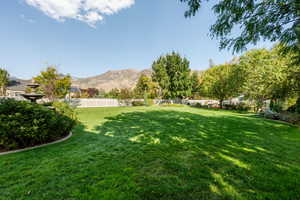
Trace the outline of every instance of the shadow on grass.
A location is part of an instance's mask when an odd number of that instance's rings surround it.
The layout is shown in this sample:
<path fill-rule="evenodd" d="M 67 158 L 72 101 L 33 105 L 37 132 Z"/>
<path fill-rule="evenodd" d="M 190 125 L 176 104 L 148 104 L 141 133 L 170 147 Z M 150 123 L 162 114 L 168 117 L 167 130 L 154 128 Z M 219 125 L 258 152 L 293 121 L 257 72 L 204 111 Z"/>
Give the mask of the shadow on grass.
<path fill-rule="evenodd" d="M 95 128 L 98 134 L 107 136 L 114 140 L 118 150 L 124 152 L 123 156 L 131 160 L 130 166 L 136 169 L 136 181 L 140 187 L 138 194 L 143 199 L 296 199 L 300 198 L 299 149 L 299 135 L 296 129 L 285 125 L 241 116 L 205 116 L 188 112 L 166 111 L 152 111 L 148 112 L 138 112 L 124 113 L 114 117 L 107 118 L 107 122 Z"/>
<path fill-rule="evenodd" d="M 281 199 L 300 199 L 300 137 L 298 129 L 290 126 L 243 115 L 212 111 L 203 111 L 204 115 L 197 113 L 184 112 L 175 110 L 130 112 L 107 118 L 105 122 L 91 130 L 86 129 L 82 123 L 73 130 L 74 136 L 67 141 L 56 145 L 18 154 L 6 156 L 0 159 L 0 199 L 10 200 L 19 199 L 29 199 L 33 200 L 46 199 L 82 199 L 86 200 L 105 199 L 143 199 L 183 200 L 200 199 Z"/>

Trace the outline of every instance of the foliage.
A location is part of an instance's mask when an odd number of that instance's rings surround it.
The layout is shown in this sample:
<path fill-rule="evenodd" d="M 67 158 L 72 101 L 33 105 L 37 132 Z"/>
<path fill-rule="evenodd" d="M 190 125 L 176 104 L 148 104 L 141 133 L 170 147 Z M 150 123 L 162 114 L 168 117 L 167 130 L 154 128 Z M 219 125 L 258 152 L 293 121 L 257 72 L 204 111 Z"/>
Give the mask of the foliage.
<path fill-rule="evenodd" d="M 191 95 L 193 99 L 198 99 L 196 98 L 200 96 L 200 83 L 199 76 L 197 72 L 193 72 L 191 76 Z"/>
<path fill-rule="evenodd" d="M 54 111 L 47 108 L 41 105 L 24 101 L 18 101 L 11 99 L 7 99 L 5 100 L 1 100 L 0 105 L 0 149 L 14 149 L 27 147 L 45 143 L 55 140 L 64 136 L 68 134 L 71 130 L 75 124 L 74 120 L 66 116 Z"/>
<path fill-rule="evenodd" d="M 56 66 L 50 66 L 45 70 L 47 71 L 42 71 L 39 76 L 35 77 L 34 80 L 37 83 L 41 85 L 40 87 L 42 91 L 45 95 L 45 97 L 50 98 L 48 99 L 53 100 L 56 98 L 61 98 L 65 97 L 68 93 L 70 89 L 71 85 L 71 78 L 69 75 L 65 76 L 59 74 L 55 67 Z"/>
<path fill-rule="evenodd" d="M 232 48 L 235 52 L 243 50 L 250 43 L 255 44 L 261 40 L 278 41 L 286 45 L 286 50 L 291 50 L 299 54 L 295 58 L 299 59 L 300 51 L 300 5 L 299 0 L 280 0 L 276 1 L 272 0 L 257 1 L 253 0 L 224 0 L 216 2 L 212 9 L 217 16 L 217 20 L 210 30 L 212 37 L 216 37 L 220 39 L 220 48 Z M 186 17 L 194 15 L 199 10 L 202 0 L 179 0 L 188 3 L 189 9 L 185 14 Z M 237 27 L 240 31 L 240 34 L 235 37 L 234 36 L 233 32 Z"/>
<path fill-rule="evenodd" d="M 173 52 L 173 53 L 162 56 L 156 61 L 152 64 L 152 68 L 153 72 L 152 77 L 153 81 L 157 82 L 160 88 L 162 97 L 168 99 L 172 99 L 177 98 L 182 99 L 187 97 L 191 95 L 191 86 L 190 73 L 189 62 L 186 58 L 182 58 L 178 53 Z"/>
<path fill-rule="evenodd" d="M 52 104 L 52 105 L 58 113 L 62 114 L 62 115 L 66 116 L 71 119 L 76 120 L 77 118 L 75 110 L 76 109 L 72 107 L 69 103 L 65 102 L 58 101 L 54 101 Z"/>
<path fill-rule="evenodd" d="M 180 104 L 176 104 L 166 103 L 162 103 L 164 104 L 160 104 L 160 106 L 165 107 L 183 107 L 186 105 Z"/>
<path fill-rule="evenodd" d="M 106 98 L 118 98 L 118 97 L 120 94 L 120 90 L 116 88 L 114 88 L 107 93 L 105 95 Z"/>
<path fill-rule="evenodd" d="M 0 68 L 0 96 L 5 96 L 6 94 L 6 86 L 8 85 L 9 79 L 9 73 L 4 69 Z"/>
<path fill-rule="evenodd" d="M 279 99 L 284 99 L 294 92 L 292 85 L 294 83 L 293 78 L 289 78 L 291 75 L 290 69 L 291 58 L 288 54 L 282 57 L 279 52 L 282 47 L 279 45 L 270 50 L 264 49 L 257 49 L 249 51 L 240 57 L 239 65 L 245 77 L 245 81 L 243 85 L 243 93 L 251 100 L 255 101 L 256 106 L 256 111 L 262 108 L 265 100 L 270 99 L 274 100 Z"/>
<path fill-rule="evenodd" d="M 98 96 L 99 92 L 100 91 L 96 88 L 88 88 L 86 89 L 81 89 L 81 91 L 84 96 L 85 97 L 80 97 L 83 98 L 93 98 L 97 96 Z"/>
<path fill-rule="evenodd" d="M 295 109 L 296 113 L 300 114 L 300 98 L 299 96 L 295 105 L 296 108 Z"/>
<path fill-rule="evenodd" d="M 146 104 L 142 101 L 132 101 L 132 106 L 143 106 Z"/>
<path fill-rule="evenodd" d="M 149 98 L 156 98 L 158 95 L 158 91 L 159 87 L 158 87 L 157 83 L 153 82 L 151 78 L 151 77 L 148 76 L 144 74 L 142 74 L 139 78 L 139 79 L 135 88 L 134 91 L 136 97 L 142 97 L 146 99 Z"/>
<path fill-rule="evenodd" d="M 215 98 L 219 100 L 220 102 L 220 107 L 222 108 L 223 101 L 230 98 L 237 96 L 241 91 L 241 84 L 244 80 L 244 77 L 240 68 L 235 64 L 223 64 L 225 65 L 220 65 L 210 68 L 206 71 L 204 73 L 202 78 L 201 89 L 203 93 L 204 94 L 208 97 Z"/>
<path fill-rule="evenodd" d="M 127 88 L 123 88 L 122 90 L 121 88 L 119 95 L 118 94 L 118 99 L 125 100 L 131 99 L 135 96 L 134 95 L 133 91 Z"/>

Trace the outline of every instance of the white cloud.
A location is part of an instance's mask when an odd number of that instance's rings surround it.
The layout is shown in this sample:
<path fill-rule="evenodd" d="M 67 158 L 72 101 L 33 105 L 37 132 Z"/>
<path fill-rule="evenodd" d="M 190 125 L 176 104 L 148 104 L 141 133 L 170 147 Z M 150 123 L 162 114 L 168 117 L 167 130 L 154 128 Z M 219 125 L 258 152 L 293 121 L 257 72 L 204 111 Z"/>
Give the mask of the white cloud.
<path fill-rule="evenodd" d="M 121 9 L 128 8 L 134 4 L 136 0 L 25 0 L 26 3 L 41 10 L 43 12 L 50 17 L 60 21 L 62 21 L 68 18 L 73 19 L 79 20 L 85 22 L 91 26 L 94 27 L 97 22 L 103 20 L 103 15 L 111 15 L 121 10 Z"/>

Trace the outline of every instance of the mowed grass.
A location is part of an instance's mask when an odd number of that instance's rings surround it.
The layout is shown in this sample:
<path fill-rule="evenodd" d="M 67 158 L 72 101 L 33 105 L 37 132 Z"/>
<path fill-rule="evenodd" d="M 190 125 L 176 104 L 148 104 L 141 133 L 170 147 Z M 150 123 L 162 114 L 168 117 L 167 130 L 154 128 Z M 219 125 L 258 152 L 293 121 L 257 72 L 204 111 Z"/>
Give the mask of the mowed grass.
<path fill-rule="evenodd" d="M 79 118 L 82 123 L 75 128 L 71 139 L 62 143 L 35 150 L 0 157 L 0 200 L 15 200 L 19 199 L 34 200 L 85 200 L 122 199 L 126 200 L 145 199 L 181 200 L 206 199 L 243 199 L 296 200 L 300 199 L 300 132 L 298 128 L 282 123 L 261 119 L 249 114 L 242 114 L 223 111 L 215 111 L 184 107 L 135 107 L 130 108 L 100 108 L 78 109 Z"/>

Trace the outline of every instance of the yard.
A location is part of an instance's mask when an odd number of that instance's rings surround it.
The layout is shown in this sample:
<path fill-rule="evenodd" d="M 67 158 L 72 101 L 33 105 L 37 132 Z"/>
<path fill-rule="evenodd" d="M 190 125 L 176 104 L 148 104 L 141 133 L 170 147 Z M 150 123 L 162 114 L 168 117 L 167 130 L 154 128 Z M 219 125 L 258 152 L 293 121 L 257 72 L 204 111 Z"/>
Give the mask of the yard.
<path fill-rule="evenodd" d="M 122 199 L 126 200 L 137 199 L 189 200 L 196 199 L 268 199 L 276 200 L 289 199 L 300 199 L 300 132 L 298 128 L 278 122 L 265 120 L 250 114 L 241 114 L 232 112 L 207 110 L 187 107 L 122 107 L 118 108 L 100 108 L 78 109 L 80 124 L 74 129 L 72 138 L 62 143 L 26 152 L 13 154 L 0 157 L 0 200 L 17 200 L 21 199 L 40 200 L 85 200 Z"/>

